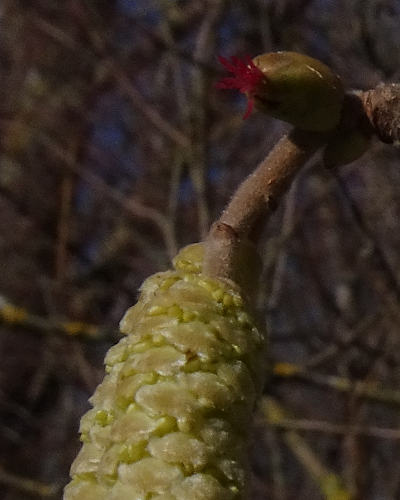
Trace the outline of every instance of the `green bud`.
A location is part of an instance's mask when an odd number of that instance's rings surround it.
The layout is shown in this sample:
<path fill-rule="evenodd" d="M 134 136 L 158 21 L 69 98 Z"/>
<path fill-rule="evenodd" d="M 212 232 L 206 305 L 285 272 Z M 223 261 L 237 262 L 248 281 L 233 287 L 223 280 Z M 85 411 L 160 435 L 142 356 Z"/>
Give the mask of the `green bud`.
<path fill-rule="evenodd" d="M 256 107 L 274 117 L 288 122 L 301 129 L 315 131 L 326 131 L 334 128 L 339 123 L 344 93 L 340 79 L 329 67 L 317 60 L 305 55 L 293 52 L 278 52 L 260 55 L 253 59 L 255 66 L 260 69 L 266 78 L 263 91 L 254 95 Z"/>
<path fill-rule="evenodd" d="M 323 153 L 323 159 L 325 164 L 328 168 L 332 168 L 350 163 L 363 155 L 369 147 L 372 133 L 371 129 L 365 117 L 360 100 L 357 93 L 350 93 L 345 96 L 346 101 L 339 125 L 335 129 Z"/>
<path fill-rule="evenodd" d="M 344 95 L 343 87 L 339 78 L 328 66 L 313 58 L 299 53 L 283 51 L 279 52 L 262 54 L 253 59 L 247 58 L 243 60 L 233 57 L 231 61 L 221 57 L 220 62 L 235 76 L 222 79 L 217 85 L 219 89 L 238 89 L 248 97 L 248 108 L 244 118 L 250 115 L 253 106 L 275 118 L 283 120 L 303 130 L 318 131 L 328 131 L 334 128 L 339 123 Z"/>
<path fill-rule="evenodd" d="M 323 153 L 323 160 L 326 167 L 333 168 L 350 163 L 361 157 L 367 150 L 370 144 L 370 135 L 364 132 L 360 129 L 355 129 L 351 131 L 338 130 L 335 134 L 329 141 Z"/>

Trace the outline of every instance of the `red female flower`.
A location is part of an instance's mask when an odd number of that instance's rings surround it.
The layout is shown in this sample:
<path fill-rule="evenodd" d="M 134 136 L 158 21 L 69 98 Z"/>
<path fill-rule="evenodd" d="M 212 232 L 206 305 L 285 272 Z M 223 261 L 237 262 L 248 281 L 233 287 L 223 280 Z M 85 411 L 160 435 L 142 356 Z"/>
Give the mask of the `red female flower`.
<path fill-rule="evenodd" d="M 237 89 L 248 97 L 248 102 L 246 111 L 243 117 L 244 120 L 249 117 L 254 107 L 254 96 L 261 83 L 266 81 L 266 77 L 249 56 L 245 56 L 243 60 L 233 56 L 230 60 L 219 55 L 219 62 L 230 72 L 235 76 L 231 77 L 226 77 L 217 82 L 216 88 L 225 89 Z"/>

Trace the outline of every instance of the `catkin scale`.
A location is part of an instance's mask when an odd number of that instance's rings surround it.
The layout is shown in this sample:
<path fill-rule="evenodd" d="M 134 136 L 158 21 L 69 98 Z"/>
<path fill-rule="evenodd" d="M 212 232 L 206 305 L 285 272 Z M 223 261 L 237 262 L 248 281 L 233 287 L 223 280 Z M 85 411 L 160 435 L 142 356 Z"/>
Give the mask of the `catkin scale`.
<path fill-rule="evenodd" d="M 246 446 L 252 411 L 263 380 L 265 339 L 235 283 L 208 278 L 201 273 L 203 249 L 201 243 L 184 248 L 174 260 L 175 269 L 153 275 L 143 283 L 138 303 L 128 310 L 121 322 L 121 330 L 126 336 L 107 353 L 105 361 L 107 374 L 91 398 L 93 408 L 82 417 L 80 431 L 83 445 L 71 468 L 72 480 L 65 489 L 63 500 L 237 500 L 245 498 L 247 478 Z"/>

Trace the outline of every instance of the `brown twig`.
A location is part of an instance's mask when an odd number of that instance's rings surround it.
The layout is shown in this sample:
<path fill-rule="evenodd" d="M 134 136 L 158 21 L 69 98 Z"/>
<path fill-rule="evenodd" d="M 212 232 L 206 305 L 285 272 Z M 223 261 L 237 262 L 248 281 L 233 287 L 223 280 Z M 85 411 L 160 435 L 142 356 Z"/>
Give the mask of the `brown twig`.
<path fill-rule="evenodd" d="M 280 140 L 266 158 L 246 180 L 240 186 L 218 221 L 212 226 L 207 241 L 204 266 L 205 273 L 222 278 L 231 278 L 235 275 L 233 267 L 235 248 L 239 241 L 247 238 L 259 219 L 262 217 L 264 224 L 275 209 L 281 197 L 286 191 L 295 175 L 304 164 L 326 140 L 327 134 L 308 132 L 295 129 Z"/>
<path fill-rule="evenodd" d="M 135 109 L 139 111 L 148 122 L 163 135 L 183 148 L 190 148 L 190 140 L 185 134 L 175 127 L 169 121 L 162 117 L 158 110 L 153 105 L 149 104 L 132 82 L 121 67 L 115 61 L 109 60 L 103 63 L 108 66 L 110 72 L 113 76 L 123 94 L 128 98 Z"/>
<path fill-rule="evenodd" d="M 68 246 L 70 235 L 71 211 L 71 205 L 73 194 L 74 181 L 72 176 L 68 171 L 63 177 L 61 182 L 60 205 L 57 227 L 57 239 L 55 253 L 55 273 L 58 289 L 61 290 L 65 282 L 68 264 Z"/>
<path fill-rule="evenodd" d="M 62 321 L 37 315 L 32 313 L 26 309 L 13 304 L 0 295 L 0 324 L 4 324 L 9 327 L 22 328 L 28 331 L 42 335 L 62 334 L 68 337 L 81 337 L 89 341 L 97 341 L 101 339 L 114 338 L 117 333 L 106 328 L 102 328 L 97 325 L 78 321 Z"/>
<path fill-rule="evenodd" d="M 209 225 L 209 209 L 206 194 L 207 139 L 207 125 L 206 120 L 208 112 L 209 102 L 208 96 L 209 92 L 209 80 L 202 66 L 193 66 L 192 70 L 191 95 L 192 106 L 190 111 L 191 131 L 192 144 L 189 159 L 189 172 L 194 189 L 196 193 L 198 222 L 199 232 L 202 238 L 206 236 Z M 205 9 L 205 15 L 199 30 L 194 50 L 194 59 L 203 61 L 212 60 L 215 56 L 217 27 L 225 11 L 225 0 L 206 2 Z"/>
<path fill-rule="evenodd" d="M 277 379 L 294 379 L 299 380 L 324 388 L 329 388 L 341 393 L 351 393 L 357 397 L 384 404 L 390 406 L 396 407 L 400 406 L 400 392 L 395 390 L 383 387 L 380 383 L 372 381 L 353 381 L 348 378 L 344 377 L 323 374 L 312 371 L 305 370 L 302 366 L 290 363 L 276 363 L 273 368 L 273 376 Z"/>
<path fill-rule="evenodd" d="M 373 426 L 354 425 L 338 424 L 324 421 L 304 419 L 285 418 L 278 422 L 274 421 L 270 421 L 269 424 L 282 429 L 300 431 L 315 432 L 338 435 L 345 435 L 350 431 L 358 436 L 365 436 L 388 440 L 400 440 L 400 429 L 384 428 Z"/>
<path fill-rule="evenodd" d="M 261 215 L 265 221 L 275 209 L 280 198 L 286 191 L 295 175 L 308 159 L 323 143 L 327 136 L 323 134 L 302 131 L 295 129 L 282 138 L 265 159 L 249 177 L 242 183 L 220 218 L 219 222 L 230 226 L 239 237 L 246 237 L 252 231 L 254 224 Z"/>
<path fill-rule="evenodd" d="M 218 221 L 212 226 L 207 239 L 204 266 L 204 272 L 214 277 L 235 279 L 234 257 L 241 240 L 245 240 L 255 230 L 260 219 L 265 223 L 290 185 L 297 172 L 314 153 L 327 142 L 331 134 L 310 132 L 294 129 L 287 135 L 282 138 L 259 166 L 239 187 Z M 342 119 L 356 127 L 360 127 L 368 134 L 374 134 L 384 142 L 396 145 L 400 145 L 400 84 L 386 84 L 365 92 L 353 92 L 346 95 L 342 111 Z"/>
<path fill-rule="evenodd" d="M 282 426 L 283 430 L 283 438 L 287 446 L 307 472 L 314 480 L 326 500 L 333 500 L 337 499 L 350 500 L 350 496 L 343 484 L 342 478 L 326 467 L 320 460 L 318 456 L 304 439 L 295 430 L 288 426 Z M 283 422 L 287 422 L 289 419 L 286 411 L 278 401 L 271 397 L 264 397 L 261 401 L 260 408 L 269 425 L 279 426 Z"/>
<path fill-rule="evenodd" d="M 95 191 L 100 193 L 109 201 L 120 208 L 126 213 L 132 216 L 141 218 L 152 222 L 159 230 L 164 240 L 168 255 L 172 258 L 176 253 L 176 244 L 173 229 L 167 216 L 156 209 L 145 205 L 138 200 L 132 197 L 128 198 L 118 191 L 110 186 L 98 175 L 86 169 L 81 169 L 81 166 L 71 158 L 67 151 L 45 134 L 40 135 L 40 142 L 45 145 L 55 158 L 59 159 L 66 168 L 77 175 L 91 186 Z"/>
<path fill-rule="evenodd" d="M 19 475 L 13 474 L 7 471 L 0 465 L 0 483 L 9 487 L 14 488 L 22 492 L 32 495 L 38 496 L 42 498 L 52 497 L 60 490 L 60 486 L 56 484 L 48 484 L 33 480 Z"/>

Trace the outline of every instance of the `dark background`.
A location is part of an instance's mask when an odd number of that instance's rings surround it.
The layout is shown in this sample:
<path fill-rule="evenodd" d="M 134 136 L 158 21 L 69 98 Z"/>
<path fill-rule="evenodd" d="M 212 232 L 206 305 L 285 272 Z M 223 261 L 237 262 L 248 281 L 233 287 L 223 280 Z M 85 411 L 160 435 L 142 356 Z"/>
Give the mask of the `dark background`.
<path fill-rule="evenodd" d="M 1 0 L 0 7 L 0 450 L 0 497 L 5 500 L 61 499 L 70 464 L 79 447 L 78 422 L 88 405 L 87 400 L 103 376 L 103 354 L 118 338 L 117 324 L 126 309 L 134 302 L 143 278 L 165 268 L 179 247 L 201 239 L 240 181 L 253 169 L 288 127 L 256 112 L 243 123 L 244 97 L 235 92 L 214 90 L 214 83 L 223 73 L 216 56 L 251 55 L 277 50 L 295 50 L 321 59 L 341 75 L 347 88 L 367 89 L 383 82 L 400 80 L 400 3 L 396 0 L 84 0 Z M 369 152 L 356 162 L 332 172 L 323 167 L 318 156 L 308 163 L 263 233 L 261 252 L 265 265 L 259 302 L 265 306 L 274 369 L 264 394 L 281 407 L 257 412 L 251 454 L 253 473 L 251 500 L 400 499 L 400 252 L 400 154 L 396 148 L 374 141 Z M 293 364 L 302 366 L 296 377 Z"/>

